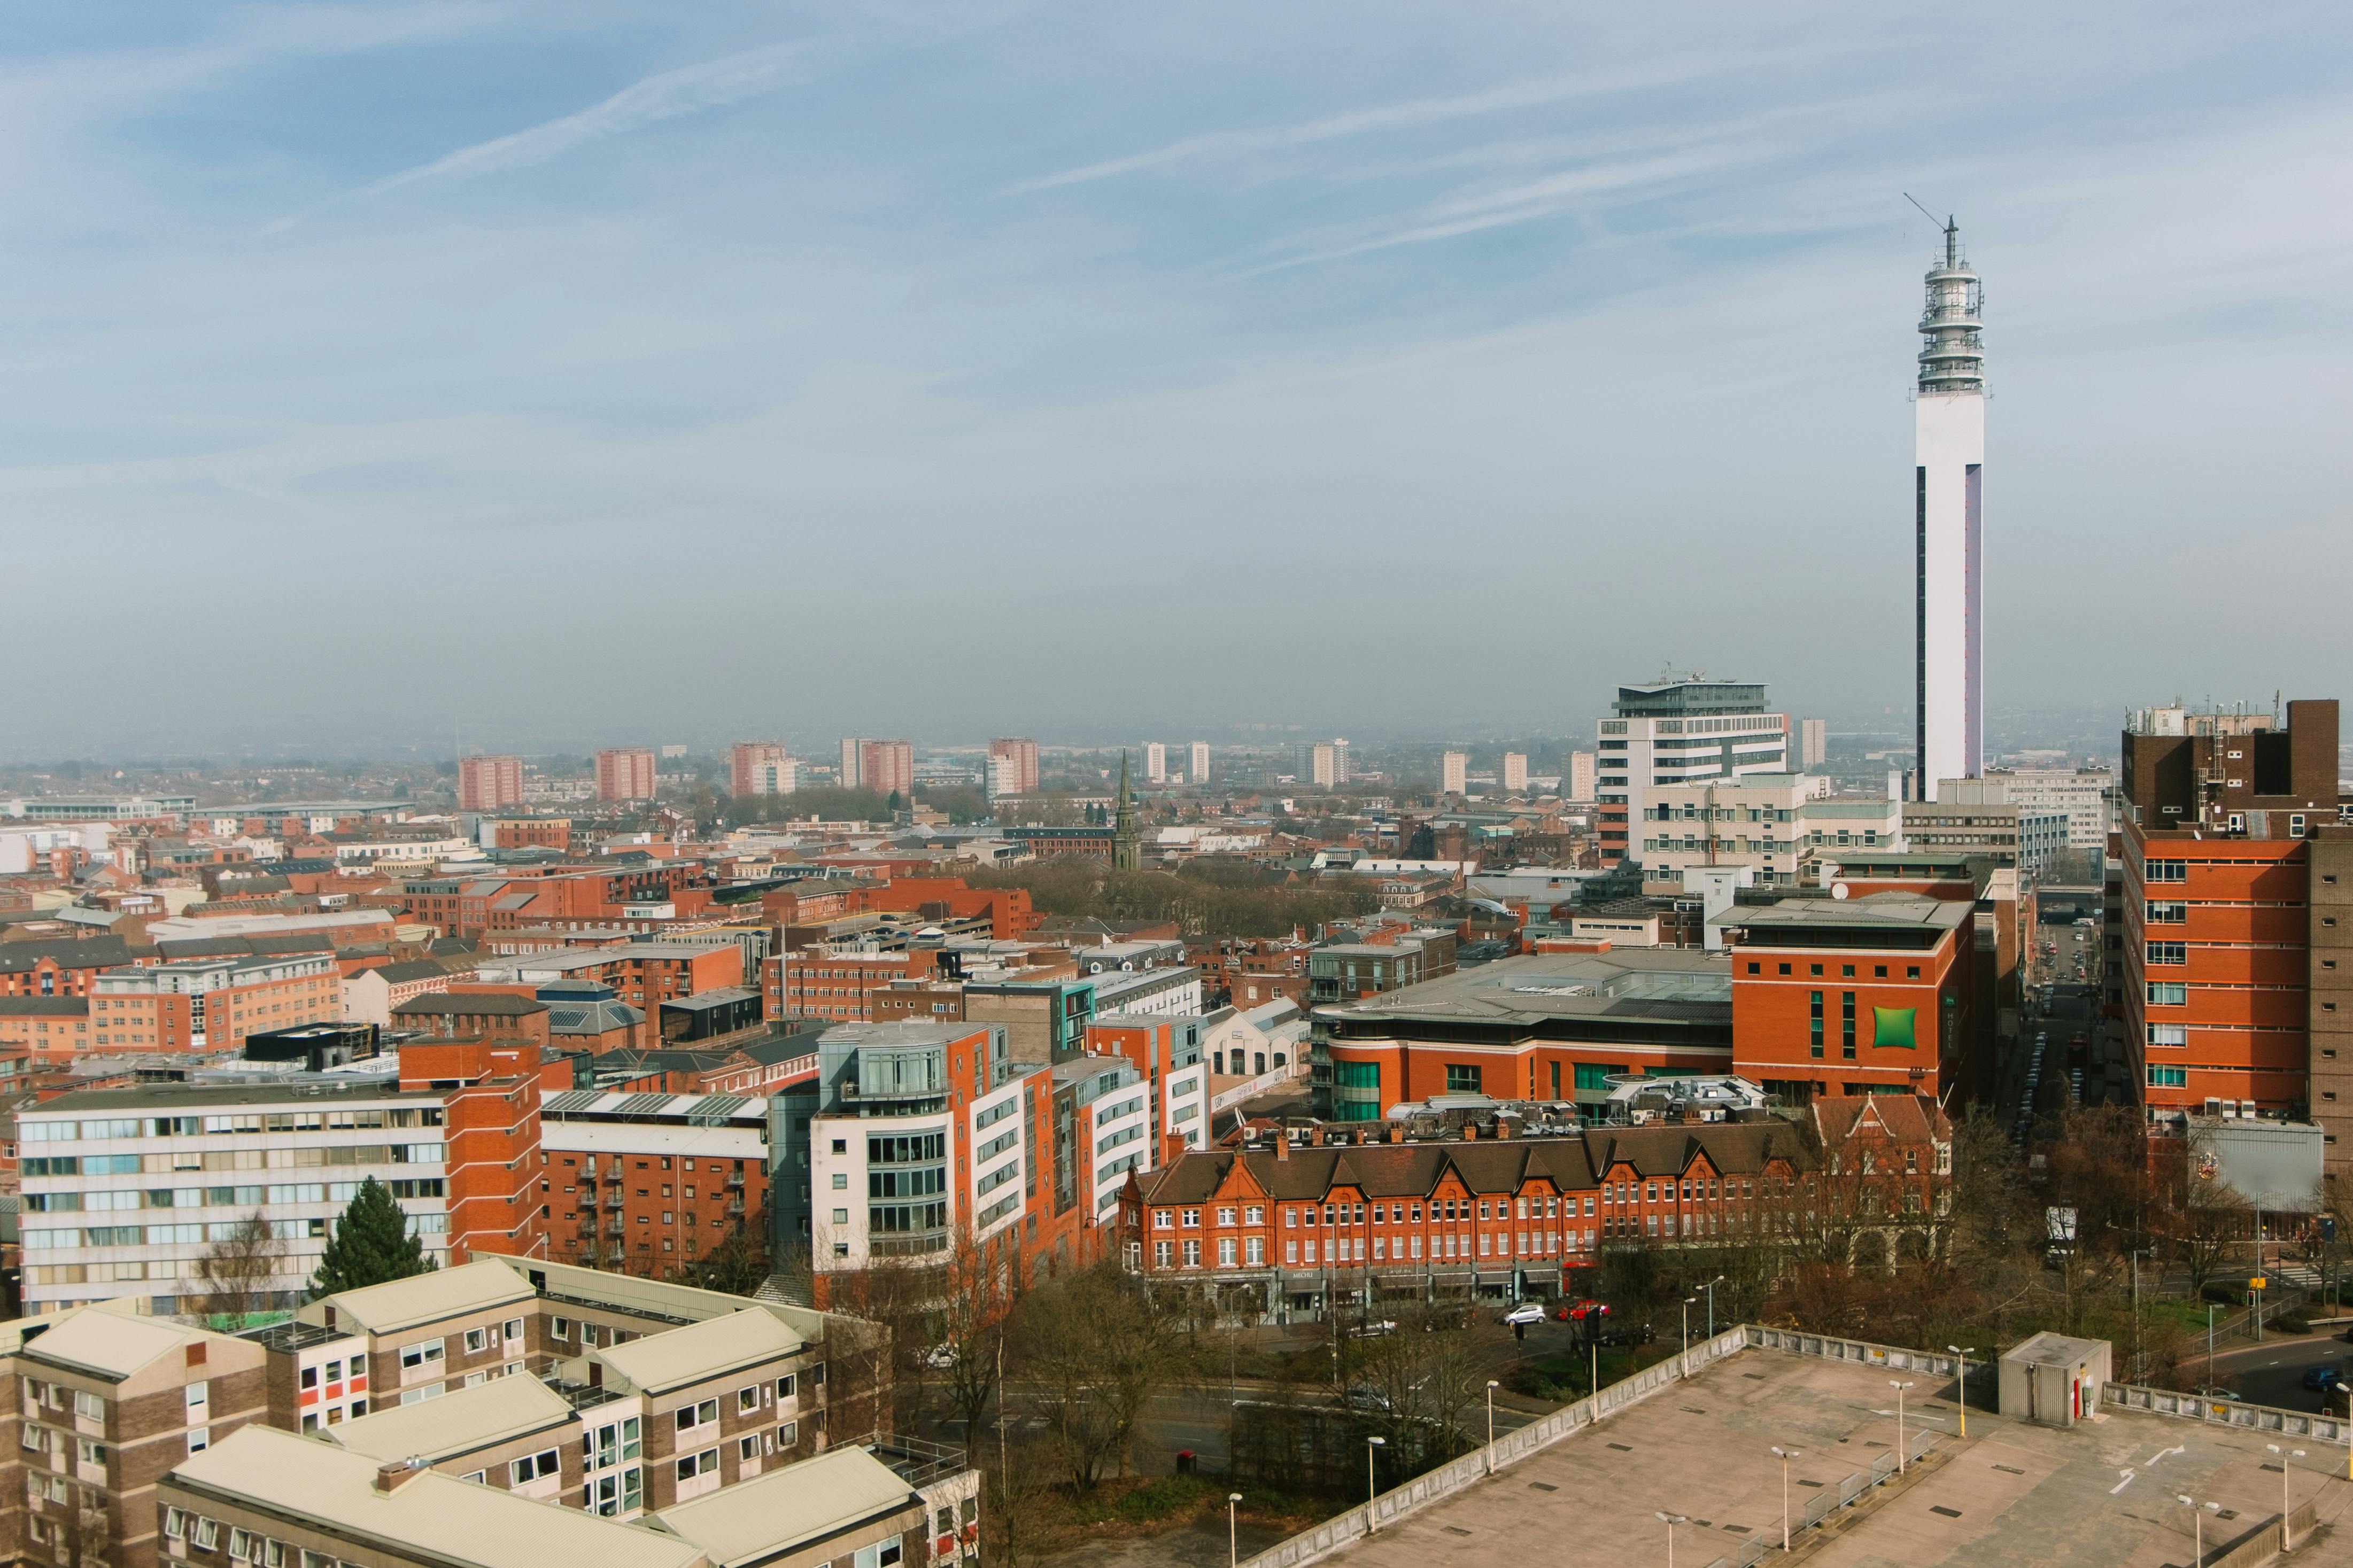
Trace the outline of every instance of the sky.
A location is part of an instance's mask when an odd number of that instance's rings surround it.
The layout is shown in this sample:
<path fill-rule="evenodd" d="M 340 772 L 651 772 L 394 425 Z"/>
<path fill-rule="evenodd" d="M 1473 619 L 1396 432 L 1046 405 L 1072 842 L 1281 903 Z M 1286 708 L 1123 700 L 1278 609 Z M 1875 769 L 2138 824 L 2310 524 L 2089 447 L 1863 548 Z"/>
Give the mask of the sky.
<path fill-rule="evenodd" d="M 1998 711 L 2353 693 L 2346 606 L 2353 305 L 2353 15 L 2341 6 L 1430 4 L 635 4 L 372 0 L 365 4 L 14 7 L 0 24 L 0 541 L 15 690 L 0 754 L 420 742 L 492 750 L 776 736 L 821 757 L 838 734 L 1220 737 L 1244 722 L 1444 735 L 1567 730 L 1667 665 L 1766 682 L 1793 710 L 1908 718 L 1912 649 L 1911 404 L 1922 276 L 1948 211 L 1987 283 L 1989 705 Z"/>

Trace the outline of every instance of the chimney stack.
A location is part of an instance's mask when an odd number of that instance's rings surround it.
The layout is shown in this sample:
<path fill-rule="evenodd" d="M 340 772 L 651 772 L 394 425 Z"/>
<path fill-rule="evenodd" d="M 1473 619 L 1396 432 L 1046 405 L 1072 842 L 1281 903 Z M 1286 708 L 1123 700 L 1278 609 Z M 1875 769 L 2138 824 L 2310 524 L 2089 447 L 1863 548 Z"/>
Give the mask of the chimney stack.
<path fill-rule="evenodd" d="M 1402 1124 L 1393 1124 L 1388 1129 L 1388 1142 L 1391 1143 L 1401 1143 L 1404 1140 L 1404 1129 Z"/>
<path fill-rule="evenodd" d="M 1473 1122 L 1466 1121 L 1462 1124 L 1461 1133 L 1464 1142 L 1475 1141 L 1478 1132 L 1477 1124 Z"/>
<path fill-rule="evenodd" d="M 1290 1146 L 1287 1135 L 1278 1131 L 1274 1140 L 1274 1152 L 1277 1162 L 1287 1162 L 1290 1158 Z"/>
<path fill-rule="evenodd" d="M 375 1479 L 375 1489 L 380 1492 L 388 1494 L 396 1491 L 427 1468 L 425 1460 L 417 1456 L 405 1459 L 388 1462 L 379 1467 Z"/>

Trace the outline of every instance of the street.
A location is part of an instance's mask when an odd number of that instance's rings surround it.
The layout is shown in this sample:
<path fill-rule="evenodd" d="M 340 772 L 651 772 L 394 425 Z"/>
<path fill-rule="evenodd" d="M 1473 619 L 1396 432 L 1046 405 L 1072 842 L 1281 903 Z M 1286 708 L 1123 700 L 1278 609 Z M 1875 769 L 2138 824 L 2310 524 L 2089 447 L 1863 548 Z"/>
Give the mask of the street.
<path fill-rule="evenodd" d="M 2341 1328 L 2291 1339 L 2273 1339 L 2218 1353 L 2215 1359 L 2216 1376 L 2226 1384 L 2235 1376 L 2237 1391 L 2244 1402 L 2294 1410 L 2318 1412 L 2323 1395 L 2302 1386 L 2303 1374 L 2310 1368 L 2324 1365 L 2337 1366 L 2353 1379 L 2353 1345 L 2345 1341 Z M 2199 1368 L 2202 1379 L 2202 1358 L 2189 1363 Z"/>

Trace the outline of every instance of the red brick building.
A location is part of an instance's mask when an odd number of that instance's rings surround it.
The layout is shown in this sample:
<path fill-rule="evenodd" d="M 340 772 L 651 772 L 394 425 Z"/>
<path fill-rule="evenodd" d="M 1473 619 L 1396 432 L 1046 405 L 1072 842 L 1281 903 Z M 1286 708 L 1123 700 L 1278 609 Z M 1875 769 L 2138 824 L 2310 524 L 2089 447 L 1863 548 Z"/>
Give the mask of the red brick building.
<path fill-rule="evenodd" d="M 1965 1084 L 1976 1042 L 1973 904 L 1903 893 L 1881 893 L 1849 899 L 1798 899 L 1731 911 L 1725 923 L 1732 959 L 1734 1070 L 1794 1103 L 1822 1096 L 1897 1091 L 1923 1094 L 1942 1105 Z"/>
<path fill-rule="evenodd" d="M 735 1095 L 678 1095 L 576 1089 L 549 1096 L 543 1108 L 540 1193 L 548 1208 L 553 1255 L 560 1260 L 648 1274 L 666 1273 L 717 1246 L 734 1227 L 763 1226 L 767 1193 L 765 1102 Z"/>
<path fill-rule="evenodd" d="M 459 795 L 461 811 L 491 813 L 520 803 L 523 797 L 523 764 L 520 755 L 477 755 L 461 758 L 459 764 Z"/>
<path fill-rule="evenodd" d="M 597 799 L 607 802 L 626 802 L 652 799 L 656 792 L 656 753 L 649 748 L 613 748 L 598 752 L 595 762 Z"/>

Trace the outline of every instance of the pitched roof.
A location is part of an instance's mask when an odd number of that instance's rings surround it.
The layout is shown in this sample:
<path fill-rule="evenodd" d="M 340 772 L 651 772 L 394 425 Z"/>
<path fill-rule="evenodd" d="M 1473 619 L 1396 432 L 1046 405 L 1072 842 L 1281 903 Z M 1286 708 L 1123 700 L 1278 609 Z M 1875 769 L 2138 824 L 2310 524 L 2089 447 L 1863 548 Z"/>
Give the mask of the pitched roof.
<path fill-rule="evenodd" d="M 68 1315 L 23 1348 L 28 1358 L 87 1371 L 112 1379 L 128 1378 L 161 1358 L 180 1353 L 187 1344 L 214 1339 L 210 1333 L 153 1318 L 130 1315 L 126 1312 L 90 1309 Z"/>
<path fill-rule="evenodd" d="M 1578 1137 L 1394 1143 L 1295 1148 L 1286 1160 L 1267 1150 L 1191 1152 L 1144 1181 L 1144 1202 L 1154 1205 L 1202 1203 L 1224 1187 L 1236 1163 L 1244 1166 L 1250 1180 L 1273 1199 L 1320 1200 L 1336 1186 L 1352 1186 L 1370 1198 L 1426 1197 L 1451 1173 L 1473 1194 L 1511 1194 L 1537 1180 L 1567 1191 L 1597 1186 L 1603 1173 L 1622 1161 L 1641 1176 L 1672 1176 L 1690 1169 L 1702 1152 L 1718 1173 L 1760 1173 L 1771 1159 L 1802 1159 L 1804 1143 L 1794 1128 L 1778 1121 L 1594 1129 Z"/>
<path fill-rule="evenodd" d="M 546 1005 L 534 999 L 506 993 L 439 993 L 415 997 L 394 1005 L 390 1012 L 395 1016 L 521 1016 L 547 1011 Z"/>
<path fill-rule="evenodd" d="M 111 933 L 77 938 L 43 939 L 0 942 L 0 973 L 30 972 L 46 957 L 65 968 L 93 968 L 117 966 L 132 962 L 135 951 L 121 934 Z"/>
<path fill-rule="evenodd" d="M 1875 1125 L 1896 1142 L 1948 1142 L 1953 1135 L 1948 1117 L 1928 1098 L 1906 1094 L 1817 1098 L 1810 1106 L 1825 1144 L 1843 1142 L 1863 1129 Z"/>
<path fill-rule="evenodd" d="M 655 1393 L 723 1374 L 731 1370 L 797 1352 L 804 1343 L 800 1336 L 778 1319 L 759 1308 L 750 1308 L 648 1336 L 597 1352 L 609 1372 L 617 1373 L 638 1389 Z"/>
<path fill-rule="evenodd" d="M 325 1436 L 343 1447 L 385 1461 L 418 1457 L 431 1463 L 572 1425 L 571 1403 L 534 1377 L 510 1374 L 412 1405 L 391 1405 L 325 1430 Z"/>
<path fill-rule="evenodd" d="M 484 1258 L 455 1268 L 442 1269 L 327 1297 L 341 1319 L 346 1319 L 373 1332 L 385 1333 L 440 1321 L 471 1310 L 533 1299 L 535 1292 L 526 1280 L 501 1263 Z"/>
<path fill-rule="evenodd" d="M 316 1520 L 369 1543 L 385 1542 L 404 1559 L 427 1554 L 456 1568 L 540 1568 L 555 1562 L 575 1568 L 692 1568 L 705 1561 L 702 1549 L 690 1542 L 430 1471 L 410 1477 L 388 1493 L 376 1488 L 379 1460 L 324 1441 L 256 1424 L 243 1426 L 174 1468 L 166 1484 L 255 1506 L 298 1520 Z"/>
<path fill-rule="evenodd" d="M 921 1499 L 901 1477 L 862 1447 L 844 1447 L 674 1507 L 655 1516 L 662 1527 L 705 1551 L 715 1568 L 766 1561 L 864 1521 L 921 1504 Z"/>

